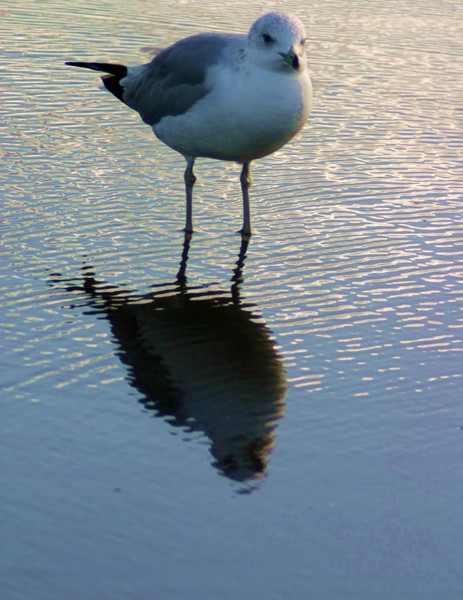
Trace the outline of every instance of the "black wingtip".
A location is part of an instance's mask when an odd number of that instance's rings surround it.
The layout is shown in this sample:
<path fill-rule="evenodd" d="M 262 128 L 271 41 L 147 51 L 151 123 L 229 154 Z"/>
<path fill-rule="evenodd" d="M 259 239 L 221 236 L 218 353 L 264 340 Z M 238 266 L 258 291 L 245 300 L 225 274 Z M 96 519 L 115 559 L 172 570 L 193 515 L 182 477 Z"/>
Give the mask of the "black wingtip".
<path fill-rule="evenodd" d="M 118 64 L 97 63 L 79 62 L 72 62 L 65 62 L 66 65 L 89 69 L 105 73 L 101 78 L 105 87 L 118 99 L 125 103 L 124 98 L 123 100 L 124 88 L 119 82 L 126 77 L 128 71 L 126 66 Z"/>
<path fill-rule="evenodd" d="M 109 74 L 101 77 L 104 86 L 117 98 L 121 101 L 125 103 L 123 96 L 124 94 L 124 87 L 120 83 L 120 81 L 125 75 L 122 77 Z"/>
<path fill-rule="evenodd" d="M 72 66 L 89 69 L 110 74 L 122 78 L 127 75 L 127 68 L 125 65 L 117 64 L 106 63 L 90 62 L 78 62 L 70 61 L 65 63 L 65 65 Z"/>

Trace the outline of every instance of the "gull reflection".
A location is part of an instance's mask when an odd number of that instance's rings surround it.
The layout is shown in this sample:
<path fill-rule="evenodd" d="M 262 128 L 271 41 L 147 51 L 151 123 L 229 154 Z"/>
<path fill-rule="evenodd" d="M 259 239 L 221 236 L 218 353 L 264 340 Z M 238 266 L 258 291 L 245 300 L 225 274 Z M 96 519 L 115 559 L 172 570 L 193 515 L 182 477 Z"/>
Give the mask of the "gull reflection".
<path fill-rule="evenodd" d="M 202 432 L 210 441 L 214 466 L 223 474 L 237 482 L 262 478 L 266 473 L 269 453 L 273 450 L 277 421 L 284 415 L 285 377 L 283 363 L 277 352 L 271 333 L 259 317 L 255 305 L 241 303 L 240 291 L 247 241 L 243 241 L 229 291 L 210 290 L 205 287 L 191 287 L 187 285 L 186 268 L 190 240 L 186 236 L 180 268 L 175 281 L 170 284 L 157 284 L 147 295 L 137 295 L 131 290 L 112 287 L 96 279 L 91 267 L 84 268 L 84 290 L 91 298 L 89 304 L 107 319 L 120 349 L 119 357 L 128 368 L 128 380 L 142 395 L 141 402 L 147 410 L 162 417 L 171 425 L 189 432 Z"/>

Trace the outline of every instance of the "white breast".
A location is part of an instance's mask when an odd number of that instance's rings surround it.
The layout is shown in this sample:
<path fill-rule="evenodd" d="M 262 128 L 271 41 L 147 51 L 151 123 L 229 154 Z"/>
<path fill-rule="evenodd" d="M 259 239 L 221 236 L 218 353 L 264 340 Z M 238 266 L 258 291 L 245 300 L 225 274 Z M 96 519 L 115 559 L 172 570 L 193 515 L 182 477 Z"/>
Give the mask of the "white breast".
<path fill-rule="evenodd" d="M 249 70 L 236 76 L 236 71 L 213 68 L 209 74 L 213 89 L 187 112 L 181 115 L 165 117 L 153 127 L 154 133 L 165 143 L 182 154 L 197 157 L 199 156 L 241 162 L 263 157 L 275 151 L 287 142 L 303 127 L 311 110 L 312 94 L 310 79 L 307 73 L 255 71 Z"/>

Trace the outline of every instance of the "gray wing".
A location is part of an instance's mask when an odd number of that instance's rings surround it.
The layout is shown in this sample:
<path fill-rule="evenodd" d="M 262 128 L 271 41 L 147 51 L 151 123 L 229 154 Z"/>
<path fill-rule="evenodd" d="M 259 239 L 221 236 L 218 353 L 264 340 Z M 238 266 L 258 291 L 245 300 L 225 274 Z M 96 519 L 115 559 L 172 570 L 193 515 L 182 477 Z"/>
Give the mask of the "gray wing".
<path fill-rule="evenodd" d="M 207 82 L 207 73 L 210 67 L 220 61 L 227 60 L 244 36 L 223 34 L 199 34 L 182 40 L 163 50 L 148 64 L 130 69 L 126 78 L 121 82 L 124 88 L 123 101 L 130 107 L 139 112 L 144 122 L 152 126 L 159 122 L 163 117 L 184 114 L 192 106 L 211 91 L 211 84 Z"/>

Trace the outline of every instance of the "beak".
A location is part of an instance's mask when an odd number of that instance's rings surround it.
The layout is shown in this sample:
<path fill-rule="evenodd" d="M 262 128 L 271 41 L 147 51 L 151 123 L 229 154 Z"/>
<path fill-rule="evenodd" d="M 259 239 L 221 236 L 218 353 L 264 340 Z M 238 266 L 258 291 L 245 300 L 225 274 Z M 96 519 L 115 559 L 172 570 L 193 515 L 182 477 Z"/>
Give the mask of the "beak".
<path fill-rule="evenodd" d="M 300 61 L 298 55 L 294 49 L 295 48 L 290 48 L 290 50 L 286 53 L 280 53 L 280 55 L 283 59 L 285 63 L 286 63 L 294 70 L 298 70 L 300 65 Z"/>

